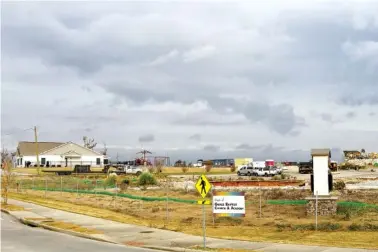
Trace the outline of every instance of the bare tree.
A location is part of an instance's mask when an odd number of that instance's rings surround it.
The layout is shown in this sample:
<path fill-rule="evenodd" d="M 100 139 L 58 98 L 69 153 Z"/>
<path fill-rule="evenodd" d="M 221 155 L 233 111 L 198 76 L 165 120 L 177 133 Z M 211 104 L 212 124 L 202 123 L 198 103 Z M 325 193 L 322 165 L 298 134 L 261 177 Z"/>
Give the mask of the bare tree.
<path fill-rule="evenodd" d="M 92 149 L 93 151 L 94 147 L 96 147 L 97 143 L 93 138 L 88 138 L 87 136 L 83 136 L 84 147 L 89 148 L 87 149 Z"/>
<path fill-rule="evenodd" d="M 105 157 L 107 155 L 107 151 L 108 151 L 106 144 L 107 143 L 103 143 L 103 147 L 104 145 L 102 153 Z"/>
<path fill-rule="evenodd" d="M 12 159 L 13 153 L 9 153 L 4 147 L 1 151 L 1 174 L 2 172 L 1 179 L 1 195 L 3 200 L 3 204 L 5 205 L 7 204 L 9 188 L 13 178 L 11 168 L 12 170 Z"/>

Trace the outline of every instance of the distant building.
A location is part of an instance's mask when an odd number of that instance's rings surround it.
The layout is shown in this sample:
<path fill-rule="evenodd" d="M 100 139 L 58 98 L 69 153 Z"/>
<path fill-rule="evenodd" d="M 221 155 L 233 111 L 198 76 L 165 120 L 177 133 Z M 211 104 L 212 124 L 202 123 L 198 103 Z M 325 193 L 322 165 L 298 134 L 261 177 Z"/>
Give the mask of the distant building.
<path fill-rule="evenodd" d="M 213 166 L 216 167 L 225 167 L 230 166 L 234 164 L 234 159 L 215 159 L 210 161 L 214 162 L 213 163 Z"/>
<path fill-rule="evenodd" d="M 248 165 L 253 163 L 253 158 L 235 158 L 234 163 L 236 167 L 238 167 L 244 165 Z"/>
<path fill-rule="evenodd" d="M 65 143 L 59 142 L 38 142 L 39 161 L 41 167 L 72 167 L 77 164 L 84 165 L 90 165 L 93 167 L 101 167 L 107 164 L 107 158 L 100 153 L 77 144 L 70 142 Z M 36 142 L 19 142 L 16 153 L 15 160 L 15 167 L 32 167 L 37 165 L 36 150 Z"/>

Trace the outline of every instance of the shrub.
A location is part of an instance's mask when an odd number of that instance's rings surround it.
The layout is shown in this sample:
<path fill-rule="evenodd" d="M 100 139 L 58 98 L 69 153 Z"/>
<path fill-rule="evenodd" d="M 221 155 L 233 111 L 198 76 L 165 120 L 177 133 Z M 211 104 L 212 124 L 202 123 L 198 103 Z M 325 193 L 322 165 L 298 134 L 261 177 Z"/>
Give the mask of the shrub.
<path fill-rule="evenodd" d="M 341 225 L 337 223 L 332 223 L 328 222 L 326 223 L 319 223 L 317 227 L 317 230 L 322 231 L 335 231 L 341 229 L 342 227 Z M 292 230 L 297 231 L 311 231 L 316 230 L 316 228 L 315 224 L 300 224 L 298 225 L 294 225 L 292 226 Z"/>
<path fill-rule="evenodd" d="M 181 169 L 183 173 L 184 173 L 188 172 L 189 168 L 190 167 L 184 166 L 182 166 Z"/>
<path fill-rule="evenodd" d="M 343 182 L 345 181 L 337 181 L 333 183 L 333 188 L 336 190 L 344 190 L 346 187 L 345 183 Z"/>
<path fill-rule="evenodd" d="M 206 172 L 210 172 L 213 166 L 213 162 L 211 160 L 207 160 L 203 162 L 203 164 L 205 167 Z"/>
<path fill-rule="evenodd" d="M 104 180 L 103 184 L 105 189 L 107 187 L 111 187 L 115 186 L 117 178 L 117 176 L 115 175 L 110 175 Z"/>
<path fill-rule="evenodd" d="M 354 223 L 347 227 L 351 231 L 378 231 L 378 225 L 376 225 L 368 223 L 362 224 L 363 225 Z"/>
<path fill-rule="evenodd" d="M 205 168 L 206 172 L 210 172 L 212 168 L 212 165 L 205 165 Z"/>
<path fill-rule="evenodd" d="M 152 175 L 154 174 L 148 173 L 142 173 L 139 177 L 138 183 L 140 186 L 155 185 L 157 184 L 157 182 L 154 176 Z"/>
<path fill-rule="evenodd" d="M 130 183 L 129 179 L 120 177 L 120 178 L 117 179 L 117 184 L 121 191 L 123 191 L 127 189 L 130 184 Z"/>
<path fill-rule="evenodd" d="M 232 173 L 236 171 L 236 169 L 235 165 L 232 165 L 230 168 L 230 172 L 232 172 Z"/>
<path fill-rule="evenodd" d="M 289 175 L 283 173 L 280 175 L 282 180 L 288 179 L 289 177 Z"/>
<path fill-rule="evenodd" d="M 282 176 L 280 175 L 274 175 L 272 178 L 272 180 L 281 180 L 282 178 Z"/>

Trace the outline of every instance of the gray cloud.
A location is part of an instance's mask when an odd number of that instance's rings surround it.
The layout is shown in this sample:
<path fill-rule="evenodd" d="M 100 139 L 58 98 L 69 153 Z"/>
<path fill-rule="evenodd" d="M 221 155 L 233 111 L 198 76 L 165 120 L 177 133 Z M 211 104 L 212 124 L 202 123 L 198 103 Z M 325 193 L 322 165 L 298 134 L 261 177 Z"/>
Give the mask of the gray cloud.
<path fill-rule="evenodd" d="M 201 139 L 201 135 L 199 134 L 196 134 L 192 135 L 188 138 L 191 140 L 200 141 Z"/>
<path fill-rule="evenodd" d="M 339 100 L 339 102 L 340 104 L 353 107 L 365 105 L 369 105 L 373 106 L 374 105 L 378 105 L 378 98 L 377 94 L 374 93 L 369 95 L 363 96 L 359 96 L 355 94 L 347 95 L 342 96 Z"/>
<path fill-rule="evenodd" d="M 147 134 L 139 137 L 139 142 L 144 143 L 152 142 L 156 140 L 155 139 L 154 135 L 150 134 Z"/>
<path fill-rule="evenodd" d="M 203 150 L 205 151 L 214 152 L 219 151 L 220 147 L 221 146 L 211 145 L 207 145 L 205 146 L 204 146 Z"/>
<path fill-rule="evenodd" d="M 348 112 L 345 116 L 348 118 L 354 118 L 356 115 L 356 113 L 352 111 Z"/>
<path fill-rule="evenodd" d="M 264 2 L 258 5 L 246 2 L 234 5 L 218 3 L 172 3 L 168 5 L 155 2 L 132 3 L 128 2 L 97 3 L 55 2 L 50 4 L 9 2 L 2 5 L 2 127 L 10 129 L 15 125 L 40 126 L 40 139 L 46 141 L 81 141 L 82 135 L 88 132 L 97 139 L 105 139 L 109 146 L 115 146 L 125 153 L 141 144 L 136 136 L 146 137 L 142 132 L 149 132 L 154 138 L 148 146 L 163 155 L 170 149 L 174 155 L 190 158 L 206 155 L 215 157 L 250 156 L 258 158 L 308 159 L 308 150 L 320 142 L 324 145 L 353 149 L 375 149 L 377 144 L 372 139 L 371 125 L 378 125 L 378 118 L 372 113 L 369 118 L 362 117 L 369 111 L 375 111 L 378 104 L 376 91 L 378 42 L 376 20 L 378 3 L 363 3 L 337 4 L 337 0 L 332 0 L 334 5 L 311 2 Z M 188 136 L 196 132 L 216 147 L 217 151 L 198 150 L 194 140 L 188 148 Z M 1 138 L 6 145 L 15 146 L 19 140 L 33 140 L 33 134 L 17 133 Z M 329 123 L 338 123 L 339 128 L 330 130 Z M 312 115 L 312 108 L 325 113 Z M 253 143 L 250 147 L 239 143 Z M 233 152 L 231 146 L 238 146 Z"/>
<path fill-rule="evenodd" d="M 260 149 L 264 147 L 264 145 L 251 146 L 251 145 L 243 143 L 244 144 L 241 144 L 237 145 L 235 149 L 238 150 L 249 150 Z"/>
<path fill-rule="evenodd" d="M 332 115 L 328 113 L 322 113 L 321 116 L 322 120 L 327 122 L 332 123 L 334 120 Z"/>

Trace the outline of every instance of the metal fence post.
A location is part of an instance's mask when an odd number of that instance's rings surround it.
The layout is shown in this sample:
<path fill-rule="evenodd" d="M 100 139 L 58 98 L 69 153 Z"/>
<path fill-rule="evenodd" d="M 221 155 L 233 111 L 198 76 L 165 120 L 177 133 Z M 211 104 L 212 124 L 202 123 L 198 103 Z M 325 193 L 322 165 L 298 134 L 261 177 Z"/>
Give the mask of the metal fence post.
<path fill-rule="evenodd" d="M 262 195 L 261 191 L 260 182 L 259 183 L 259 218 L 261 218 L 262 210 L 261 212 L 262 204 Z"/>
<path fill-rule="evenodd" d="M 76 178 L 77 184 L 77 200 L 79 197 L 79 178 L 78 177 Z"/>
<path fill-rule="evenodd" d="M 168 182 L 168 178 L 167 176 L 166 183 L 166 221 L 168 225 L 169 219 L 168 204 L 168 186 L 169 186 Z"/>
<path fill-rule="evenodd" d="M 97 190 L 97 177 L 95 180 L 95 189 L 94 187 L 96 202 L 96 203 L 98 207 L 98 203 Z"/>
<path fill-rule="evenodd" d="M 46 199 L 47 193 L 47 177 L 45 177 L 45 195 L 44 195 Z"/>
<path fill-rule="evenodd" d="M 317 230 L 318 224 L 318 191 L 316 191 L 315 204 L 315 230 Z"/>
<path fill-rule="evenodd" d="M 62 192 L 63 188 L 63 178 L 61 175 L 60 180 L 60 189 L 61 195 L 62 197 L 62 193 L 63 191 Z"/>
<path fill-rule="evenodd" d="M 115 189 L 116 189 L 114 201 L 114 208 L 116 208 L 116 202 L 118 191 L 117 182 L 116 185 Z"/>

